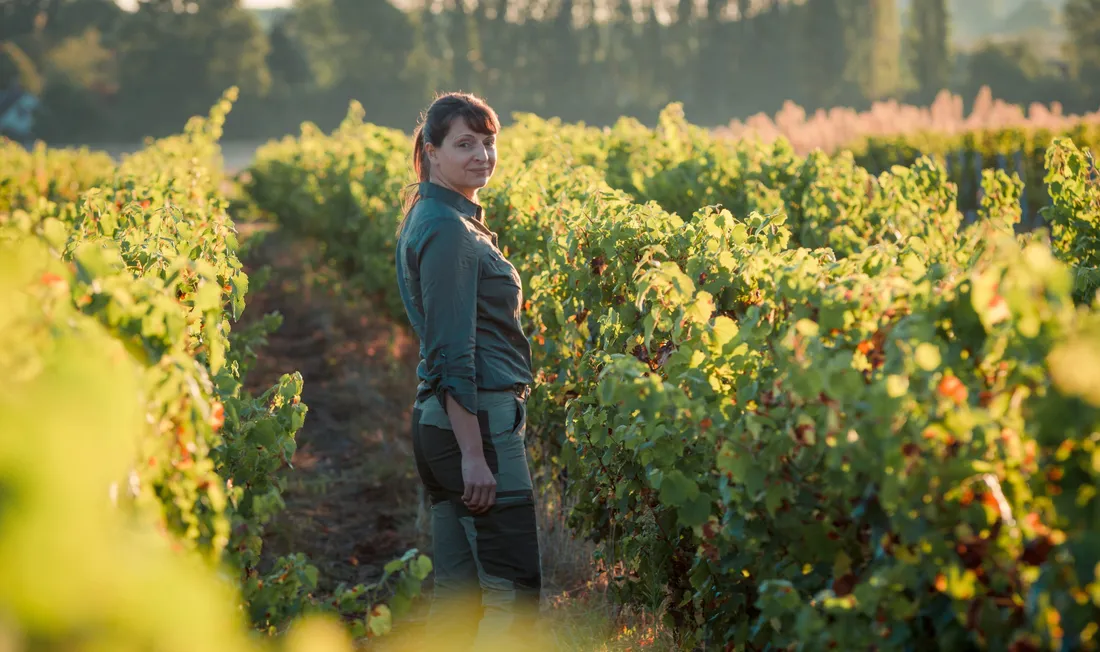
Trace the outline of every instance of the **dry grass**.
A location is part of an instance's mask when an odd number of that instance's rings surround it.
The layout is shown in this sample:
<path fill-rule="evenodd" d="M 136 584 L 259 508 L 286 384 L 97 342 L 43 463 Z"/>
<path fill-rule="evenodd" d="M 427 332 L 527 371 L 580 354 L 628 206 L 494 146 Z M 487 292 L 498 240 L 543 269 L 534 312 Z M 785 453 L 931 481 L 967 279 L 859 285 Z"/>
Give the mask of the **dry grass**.
<path fill-rule="evenodd" d="M 781 136 L 786 138 L 799 153 L 804 154 L 817 148 L 832 153 L 865 137 L 902 135 L 922 131 L 956 134 L 979 130 L 1025 127 L 1061 130 L 1082 122 L 1100 122 L 1100 111 L 1079 115 L 1065 115 L 1060 104 L 1056 102 L 1048 106 L 1033 102 L 1026 111 L 1019 106 L 994 99 L 989 87 L 983 87 L 976 99 L 970 115 L 965 115 L 962 97 L 943 90 L 929 108 L 905 105 L 895 101 L 877 102 L 866 113 L 843 107 L 819 110 L 809 117 L 803 108 L 789 101 L 782 110 L 773 117 L 760 113 L 743 121 L 733 120 L 728 126 L 714 130 L 717 135 L 734 138 L 755 137 L 768 144 Z"/>
<path fill-rule="evenodd" d="M 469 652 L 513 652 L 518 649 L 530 652 L 675 652 L 680 651 L 670 630 L 660 622 L 660 615 L 616 604 L 608 594 L 606 576 L 597 572 L 591 580 L 573 590 L 553 593 L 544 598 L 541 618 L 537 627 L 523 633 L 521 645 L 511 641 L 481 646 Z M 390 634 L 382 638 L 362 642 L 362 649 L 378 652 L 410 652 L 422 650 L 449 650 L 448 644 L 456 638 L 472 639 L 478 623 L 472 620 L 467 624 L 439 639 L 430 638 L 425 629 L 426 617 L 422 615 L 418 620 L 400 622 Z M 479 600 L 474 594 L 469 600 Z"/>
<path fill-rule="evenodd" d="M 549 600 L 547 615 L 547 628 L 551 635 L 556 650 L 573 650 L 585 652 L 637 652 L 643 650 L 655 652 L 671 652 L 679 650 L 669 629 L 659 622 L 659 615 L 614 604 L 605 593 L 596 589 L 594 585 L 584 591 L 556 596 Z"/>
<path fill-rule="evenodd" d="M 542 557 L 544 583 L 552 591 L 570 591 L 583 586 L 594 579 L 593 558 L 597 546 L 578 537 L 568 524 L 568 518 L 575 504 L 575 499 L 570 499 L 562 495 L 557 486 L 551 483 L 541 483 L 538 499 L 539 540 Z"/>

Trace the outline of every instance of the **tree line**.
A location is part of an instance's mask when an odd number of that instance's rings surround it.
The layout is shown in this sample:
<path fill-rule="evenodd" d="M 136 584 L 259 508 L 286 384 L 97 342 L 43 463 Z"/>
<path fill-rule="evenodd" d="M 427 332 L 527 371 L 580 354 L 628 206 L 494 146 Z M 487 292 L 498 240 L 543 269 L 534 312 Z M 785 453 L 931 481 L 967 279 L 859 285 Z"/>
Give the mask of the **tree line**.
<path fill-rule="evenodd" d="M 789 99 L 810 110 L 840 105 L 861 108 L 884 98 L 926 104 L 943 88 L 972 98 L 987 84 L 998 98 L 1020 103 L 1060 101 L 1070 111 L 1093 110 L 1100 101 L 1100 0 L 1065 0 L 1061 18 L 1066 28 L 1066 50 L 1052 61 L 1025 40 L 989 40 L 965 52 L 952 47 L 954 26 L 975 0 L 704 0 L 403 0 L 298 0 L 267 25 L 237 0 L 138 0 L 126 11 L 112 0 L 9 0 L 0 11 L 0 89 L 17 82 L 41 96 L 36 135 L 49 141 L 88 142 L 131 139 L 177 131 L 188 116 L 204 112 L 228 85 L 240 86 L 241 97 L 226 126 L 226 138 L 265 138 L 295 131 L 304 119 L 328 129 L 342 117 L 351 98 L 364 103 L 370 121 L 411 130 L 417 115 L 437 90 L 463 89 L 485 95 L 505 118 L 517 110 L 606 125 L 627 114 L 650 124 L 667 102 L 682 101 L 690 121 L 716 126 L 759 112 L 774 113 Z"/>

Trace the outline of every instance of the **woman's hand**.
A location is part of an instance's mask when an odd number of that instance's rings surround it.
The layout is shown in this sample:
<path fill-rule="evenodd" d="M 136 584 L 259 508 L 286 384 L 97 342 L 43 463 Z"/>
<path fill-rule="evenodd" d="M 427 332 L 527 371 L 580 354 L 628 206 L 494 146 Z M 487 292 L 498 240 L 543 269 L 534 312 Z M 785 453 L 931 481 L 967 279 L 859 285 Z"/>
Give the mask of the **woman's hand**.
<path fill-rule="evenodd" d="M 483 453 L 480 450 L 472 454 L 462 454 L 462 472 L 464 483 L 463 501 L 469 510 L 475 514 L 481 514 L 487 512 L 495 503 L 496 481 L 489 468 Z"/>
<path fill-rule="evenodd" d="M 461 452 L 464 487 L 463 502 L 473 514 L 482 514 L 495 504 L 496 481 L 486 461 L 480 429 L 477 417 L 464 409 L 448 392 L 446 398 L 446 409 Z"/>

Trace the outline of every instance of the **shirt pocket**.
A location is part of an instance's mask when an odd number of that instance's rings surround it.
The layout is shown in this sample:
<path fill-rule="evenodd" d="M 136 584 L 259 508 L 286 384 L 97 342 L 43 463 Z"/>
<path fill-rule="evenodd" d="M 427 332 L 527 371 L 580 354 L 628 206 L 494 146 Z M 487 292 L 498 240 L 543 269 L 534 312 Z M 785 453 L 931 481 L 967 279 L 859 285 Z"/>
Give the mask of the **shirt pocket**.
<path fill-rule="evenodd" d="M 497 283 L 513 286 L 518 291 L 521 287 L 521 280 L 515 267 L 495 248 L 488 248 L 481 258 L 483 274 L 481 279 L 493 285 Z"/>

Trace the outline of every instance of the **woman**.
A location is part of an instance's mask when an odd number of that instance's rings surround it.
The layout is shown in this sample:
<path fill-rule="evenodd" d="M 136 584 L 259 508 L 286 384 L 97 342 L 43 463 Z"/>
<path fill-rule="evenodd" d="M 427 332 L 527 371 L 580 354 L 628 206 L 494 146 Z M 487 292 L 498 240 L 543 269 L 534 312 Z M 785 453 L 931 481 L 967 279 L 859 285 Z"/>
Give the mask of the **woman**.
<path fill-rule="evenodd" d="M 530 343 L 521 329 L 522 288 L 518 273 L 497 247 L 497 235 L 486 226 L 477 193 L 492 177 L 497 161 L 495 137 L 501 128 L 496 114 L 481 98 L 454 92 L 435 99 L 415 133 L 413 161 L 418 178 L 399 229 L 396 255 L 398 284 L 407 314 L 420 340 L 419 384 L 413 409 L 413 443 L 418 473 L 431 501 L 435 589 L 430 628 L 446 627 L 452 644 L 456 632 L 478 630 L 475 650 L 511 631 L 529 631 L 540 605 L 541 569 L 532 486 L 525 451 L 526 401 L 532 380 Z"/>

